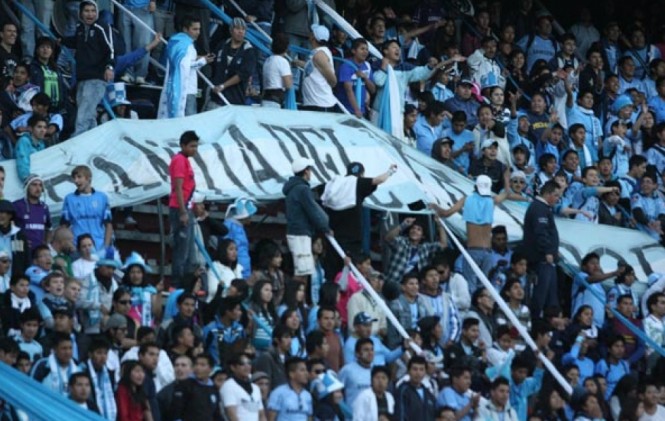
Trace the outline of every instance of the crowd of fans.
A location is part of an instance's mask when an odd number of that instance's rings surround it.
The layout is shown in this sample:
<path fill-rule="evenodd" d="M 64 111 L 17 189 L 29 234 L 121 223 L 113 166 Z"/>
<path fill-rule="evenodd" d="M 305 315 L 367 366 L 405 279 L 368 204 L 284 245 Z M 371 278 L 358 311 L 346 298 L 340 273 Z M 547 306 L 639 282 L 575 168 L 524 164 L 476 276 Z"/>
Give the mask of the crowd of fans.
<path fill-rule="evenodd" d="M 640 230 L 662 243 L 665 229 L 665 34 L 662 24 L 664 2 L 633 1 L 629 12 L 611 0 L 597 13 L 583 4 L 567 33 L 553 34 L 554 16 L 531 1 L 474 1 L 473 17 L 464 14 L 459 2 L 428 0 L 380 6 L 369 0 L 327 5 L 338 10 L 365 38 L 350 39 L 340 24 L 306 0 L 240 0 L 221 4 L 231 23 L 222 26 L 203 0 L 124 0 L 118 8 L 112 2 L 23 0 L 14 11 L 20 21 L 3 20 L 0 35 L 0 155 L 17 161 L 17 176 L 25 185 L 25 197 L 12 202 L 0 199 L 0 359 L 63 397 L 109 420 L 429 420 L 462 421 L 665 420 L 665 361 L 658 346 L 665 346 L 665 275 L 650 274 L 644 295 L 634 293 L 635 270 L 622 262 L 614 272 L 602 272 L 598 254 L 585 255 L 571 285 L 557 268 L 559 241 L 553 216 Z M 397 170 L 393 165 L 383 174 L 366 176 L 362 162 L 351 163 L 345 176 L 327 183 L 316 195 L 311 189 L 312 161 L 296 157 L 285 189 L 286 238 L 248 240 L 246 228 L 257 208 L 250 200 L 236 200 L 222 221 L 211 217 L 205 199 L 197 196 L 190 158 L 196 154 L 199 139 L 194 131 L 184 132 L 169 168 L 172 190 L 169 200 L 173 255 L 169 290 L 135 251 L 122 260 L 113 245 L 113 227 L 108 197 L 92 188 L 93 170 L 81 164 L 70 174 L 76 190 L 65 198 L 59 227 L 52 224 L 38 168 L 30 166 L 30 155 L 115 118 L 138 118 L 123 84 L 164 85 L 159 103 L 149 104 L 160 119 L 185 116 L 231 104 L 294 108 L 288 97 L 292 91 L 300 109 L 348 113 L 377 123 L 388 101 L 398 101 L 404 116 L 402 140 L 444 165 L 475 180 L 475 192 L 447 208 L 430 206 L 438 216 L 464 215 L 469 253 L 493 285 L 488 289 L 471 266 L 450 245 L 443 227 L 406 217 L 382 235 L 383 262 L 373 261 L 361 238 L 368 228 L 361 203 Z M 507 200 L 526 206 L 523 247 L 511 248 L 505 227 L 493 226 L 493 206 Z M 0 421 L 25 420 L 26 409 L 0 399 Z M 54 14 L 66 18 L 56 26 L 60 39 L 50 39 L 32 19 L 32 13 L 48 26 Z M 574 391 L 570 394 L 542 367 L 542 355 L 554 364 Z M 272 36 L 271 55 L 246 38 L 261 31 Z M 334 234 L 349 257 L 339 259 L 324 235 Z M 200 90 L 197 71 L 209 76 L 213 86 Z M 520 334 L 527 330 L 538 347 L 534 351 Z M 494 301 L 498 292 L 511 312 L 503 312 Z M 608 292 L 602 284 L 609 279 L 616 283 Z M 157 31 L 155 37 L 138 20 Z"/>

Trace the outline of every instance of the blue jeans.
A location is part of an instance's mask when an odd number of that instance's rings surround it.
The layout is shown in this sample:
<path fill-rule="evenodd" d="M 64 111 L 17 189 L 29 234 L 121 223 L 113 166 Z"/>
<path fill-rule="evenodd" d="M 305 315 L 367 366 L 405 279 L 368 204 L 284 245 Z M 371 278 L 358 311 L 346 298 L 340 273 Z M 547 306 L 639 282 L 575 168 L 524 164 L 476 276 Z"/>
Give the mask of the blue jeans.
<path fill-rule="evenodd" d="M 145 47 L 153 38 L 152 34 L 140 24 L 136 23 L 130 15 L 120 10 L 120 30 L 123 36 L 123 40 L 125 44 L 126 51 L 132 51 L 141 47 Z M 149 56 L 147 55 L 127 70 L 128 72 L 133 73 L 134 77 L 146 77 L 148 73 Z M 152 13 L 146 8 L 129 8 L 127 9 L 150 27 L 154 29 L 154 18 Z"/>
<path fill-rule="evenodd" d="M 185 112 L 185 116 L 188 116 L 197 114 L 197 100 L 196 95 L 192 94 L 188 94 L 186 98 Z"/>
<path fill-rule="evenodd" d="M 485 275 L 488 275 L 492 268 L 492 256 L 491 249 L 477 248 L 467 248 L 469 254 L 480 268 Z M 481 285 L 481 284 L 477 276 L 466 259 L 463 259 L 462 271 L 464 276 L 468 283 L 469 291 L 473 294 Z"/>
<path fill-rule="evenodd" d="M 169 208 L 169 219 L 172 238 L 172 259 L 171 270 L 172 284 L 179 287 L 185 274 L 191 272 L 195 269 L 193 263 L 196 250 L 196 246 L 194 242 L 194 230 L 195 218 L 192 212 L 188 210 L 188 214 L 189 220 L 186 226 L 181 223 L 179 215 L 179 209 L 175 208 Z"/>
<path fill-rule="evenodd" d="M 104 80 L 98 79 L 79 81 L 77 85 L 77 110 L 75 130 L 74 136 L 81 134 L 97 126 L 97 107 L 104 97 L 107 83 Z"/>
<path fill-rule="evenodd" d="M 36 34 L 43 35 L 42 30 L 37 30 L 35 24 L 27 15 L 23 14 L 21 17 L 21 24 L 22 28 L 21 41 L 24 57 L 33 57 L 33 53 L 35 48 Z M 47 27 L 50 27 L 54 6 L 54 0 L 24 0 L 20 2 L 42 23 Z"/>

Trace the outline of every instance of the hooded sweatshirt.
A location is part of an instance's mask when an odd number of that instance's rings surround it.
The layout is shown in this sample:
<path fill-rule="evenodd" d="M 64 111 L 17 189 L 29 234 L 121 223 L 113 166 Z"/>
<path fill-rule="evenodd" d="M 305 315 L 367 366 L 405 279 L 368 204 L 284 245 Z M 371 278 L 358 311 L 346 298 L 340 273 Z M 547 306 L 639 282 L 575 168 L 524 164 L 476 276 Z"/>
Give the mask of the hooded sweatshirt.
<path fill-rule="evenodd" d="M 285 184 L 282 191 L 285 196 L 287 224 L 287 234 L 301 236 L 314 236 L 316 232 L 330 232 L 328 216 L 318 203 L 314 199 L 309 183 L 300 176 L 292 176 Z"/>
<path fill-rule="evenodd" d="M 88 27 L 82 20 L 78 24 L 76 30 L 75 35 L 64 39 L 63 44 L 68 47 L 76 50 L 76 72 L 77 80 L 81 81 L 99 79 L 103 80 L 105 71 L 108 66 L 113 66 L 114 60 L 114 46 L 111 26 L 104 28 L 96 21 Z M 96 2 L 92 0 L 85 0 L 80 3 L 79 10 L 79 19 L 81 19 L 81 13 L 85 5 L 92 4 L 98 11 Z"/>

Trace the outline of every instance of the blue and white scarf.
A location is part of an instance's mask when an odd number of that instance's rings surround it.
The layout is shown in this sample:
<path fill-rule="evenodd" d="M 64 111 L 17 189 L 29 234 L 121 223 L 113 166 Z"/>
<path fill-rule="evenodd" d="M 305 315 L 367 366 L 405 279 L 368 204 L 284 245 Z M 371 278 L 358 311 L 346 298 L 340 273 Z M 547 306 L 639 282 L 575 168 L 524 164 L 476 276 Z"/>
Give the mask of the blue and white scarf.
<path fill-rule="evenodd" d="M 44 379 L 43 383 L 53 391 L 61 395 L 66 397 L 68 393 L 68 382 L 71 375 L 80 371 L 75 364 L 73 360 L 70 360 L 66 373 L 65 379 L 61 374 L 60 364 L 58 363 L 54 353 L 52 352 L 48 359 L 48 363 L 50 371 L 49 375 Z M 45 382 L 51 383 L 49 385 Z"/>
<path fill-rule="evenodd" d="M 109 421 L 115 421 L 117 414 L 117 408 L 114 396 L 113 388 L 110 380 L 110 376 L 106 366 L 103 367 L 101 373 L 97 373 L 92 364 L 91 360 L 88 360 L 87 364 L 89 369 L 89 372 L 94 390 L 96 402 L 102 416 Z"/>

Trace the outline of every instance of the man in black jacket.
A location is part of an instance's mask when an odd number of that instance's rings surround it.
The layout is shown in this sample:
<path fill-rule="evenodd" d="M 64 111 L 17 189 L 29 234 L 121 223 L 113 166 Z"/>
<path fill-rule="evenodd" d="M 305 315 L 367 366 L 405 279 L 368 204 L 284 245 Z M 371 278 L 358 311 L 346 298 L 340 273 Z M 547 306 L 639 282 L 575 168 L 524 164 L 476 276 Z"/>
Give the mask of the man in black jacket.
<path fill-rule="evenodd" d="M 533 291 L 530 309 L 533 318 L 539 318 L 544 308 L 559 307 L 556 262 L 558 257 L 559 239 L 558 231 L 554 219 L 553 206 L 557 203 L 561 195 L 561 188 L 556 181 L 550 180 L 541 187 L 540 194 L 529 206 L 525 215 L 523 230 L 522 252 L 527 257 L 530 269 L 537 273 L 537 281 Z"/>
<path fill-rule="evenodd" d="M 396 404 L 395 419 L 399 421 L 434 421 L 435 417 L 436 403 L 436 399 L 428 389 L 422 385 L 422 381 L 426 374 L 427 361 L 422 356 L 413 356 L 408 364 L 409 381 L 402 384 L 397 391 L 395 398 Z"/>
<path fill-rule="evenodd" d="M 113 38 L 110 26 L 105 29 L 97 23 L 98 15 L 97 3 L 93 0 L 82 0 L 79 6 L 79 22 L 74 36 L 63 40 L 64 45 L 75 50 L 77 86 L 77 95 L 76 100 L 78 109 L 74 136 L 96 127 L 96 112 L 97 106 L 104 97 L 107 82 L 114 81 L 114 49 Z"/>
<path fill-rule="evenodd" d="M 184 421 L 216 421 L 221 420 L 221 416 L 219 406 L 219 396 L 218 391 L 210 378 L 213 366 L 213 361 L 210 356 L 203 354 L 195 357 L 193 370 L 194 374 L 194 378 L 186 379 L 176 384 L 171 407 L 171 414 L 176 419 L 180 419 Z"/>
<path fill-rule="evenodd" d="M 24 232 L 12 223 L 15 216 L 15 211 L 11 202 L 6 200 L 0 200 L 0 249 L 12 254 L 11 255 L 11 266 L 10 270 L 12 277 L 17 276 L 22 276 L 30 265 L 30 261 L 29 246 Z"/>

